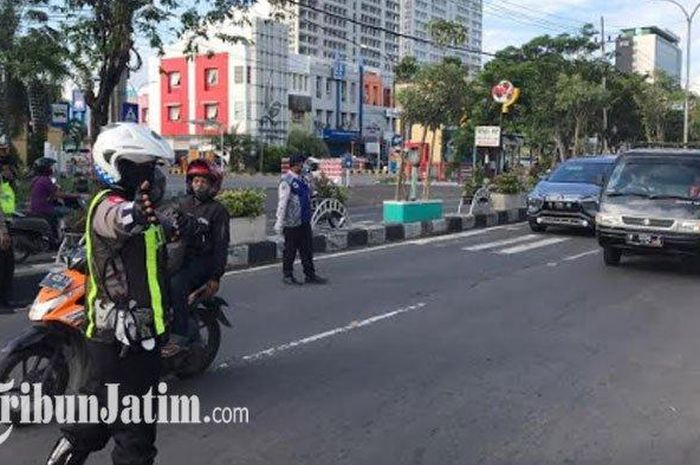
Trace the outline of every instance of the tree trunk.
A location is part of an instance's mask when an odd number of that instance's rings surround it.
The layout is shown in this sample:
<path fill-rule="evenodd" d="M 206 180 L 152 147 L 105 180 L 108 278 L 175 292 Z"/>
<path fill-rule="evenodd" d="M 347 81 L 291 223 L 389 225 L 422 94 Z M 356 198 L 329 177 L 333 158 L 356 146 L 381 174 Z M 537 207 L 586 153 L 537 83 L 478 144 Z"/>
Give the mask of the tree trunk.
<path fill-rule="evenodd" d="M 573 152 L 573 156 L 576 157 L 580 154 L 579 150 L 580 146 L 580 136 L 583 123 L 580 117 L 575 118 L 574 141 Z"/>
<path fill-rule="evenodd" d="M 557 150 L 559 153 L 559 157 L 560 161 L 565 161 L 567 157 L 566 151 L 566 147 L 561 134 L 559 130 L 555 131 L 554 140 L 556 148 L 557 146 Z"/>
<path fill-rule="evenodd" d="M 93 145 L 102 127 L 108 124 L 109 120 L 109 100 L 99 99 L 101 100 L 95 100 L 94 104 L 90 106 L 91 113 L 90 124 L 90 138 Z"/>
<path fill-rule="evenodd" d="M 48 124 L 48 118 L 47 109 L 49 104 L 45 86 L 38 81 L 34 80 L 27 83 L 27 91 L 32 131 L 29 157 L 28 162 L 32 162 L 38 158 L 42 158 L 44 151 L 44 144 L 47 138 Z"/>

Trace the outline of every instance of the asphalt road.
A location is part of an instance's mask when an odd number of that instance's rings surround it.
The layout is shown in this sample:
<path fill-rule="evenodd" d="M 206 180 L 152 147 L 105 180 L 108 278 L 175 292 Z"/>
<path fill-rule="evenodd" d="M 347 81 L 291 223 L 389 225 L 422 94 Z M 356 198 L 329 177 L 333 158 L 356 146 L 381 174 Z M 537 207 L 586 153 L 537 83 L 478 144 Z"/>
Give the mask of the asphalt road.
<path fill-rule="evenodd" d="M 580 235 L 531 235 L 523 224 L 470 232 L 449 239 L 441 237 L 323 257 L 318 262 L 319 270 L 333 281 L 326 287 L 287 288 L 281 284 L 278 266 L 227 274 L 221 292 L 234 306 L 231 316 L 236 328 L 226 332 L 216 369 L 197 379 L 171 384 L 171 392 L 200 395 L 203 412 L 217 406 L 248 407 L 251 421 L 247 425 L 166 425 L 159 429 L 160 463 L 177 464 L 416 464 L 443 465 L 454 464 L 533 465 L 556 464 L 695 464 L 700 460 L 700 350 L 697 269 L 671 260 L 628 259 L 621 268 L 605 268 L 594 238 Z M 40 464 L 59 431 L 52 425 L 16 430 L 0 450 L 0 464 Z M 24 314 L 0 317 L 0 339 L 6 339 L 26 325 Z M 105 452 L 88 463 L 109 463 Z"/>
<path fill-rule="evenodd" d="M 349 200 L 347 205 L 350 223 L 361 224 L 381 222 L 383 218 L 382 207 L 383 201 L 393 199 L 395 186 L 377 183 L 377 178 L 367 175 L 352 175 L 351 186 Z M 267 196 L 265 211 L 267 217 L 268 233 L 272 234 L 275 217 L 277 201 L 277 187 L 280 179 L 275 176 L 238 176 L 226 178 L 224 185 L 225 188 L 241 187 L 265 189 Z M 450 213 L 456 212 L 460 201 L 461 192 L 458 186 L 437 185 L 432 188 L 432 197 L 443 199 L 445 212 Z M 170 176 L 168 182 L 170 194 L 184 192 L 184 179 L 180 176 Z"/>

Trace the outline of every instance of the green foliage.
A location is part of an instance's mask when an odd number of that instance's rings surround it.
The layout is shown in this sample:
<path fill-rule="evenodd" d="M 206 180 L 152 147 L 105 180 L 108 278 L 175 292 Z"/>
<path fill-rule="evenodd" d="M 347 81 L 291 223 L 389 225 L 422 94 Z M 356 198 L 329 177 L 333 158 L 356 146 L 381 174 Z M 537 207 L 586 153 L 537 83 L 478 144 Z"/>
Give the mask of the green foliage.
<path fill-rule="evenodd" d="M 329 198 L 338 200 L 343 203 L 347 202 L 349 196 L 349 192 L 348 188 L 336 184 L 324 174 L 322 173 L 320 177 L 315 181 L 314 186 L 319 197 L 325 199 Z"/>
<path fill-rule="evenodd" d="M 501 194 L 517 194 L 525 191 L 526 187 L 517 174 L 513 172 L 506 172 L 508 173 L 503 173 L 495 177 L 493 181 L 493 192 Z"/>
<path fill-rule="evenodd" d="M 288 136 L 287 147 L 289 153 L 301 153 L 308 156 L 321 157 L 325 157 L 329 155 L 329 150 L 325 143 L 322 139 L 308 131 L 298 127 L 291 129 Z"/>
<path fill-rule="evenodd" d="M 281 164 L 282 158 L 287 157 L 287 150 L 285 147 L 277 146 L 266 146 L 263 150 L 263 172 L 270 173 L 280 173 L 281 169 Z"/>
<path fill-rule="evenodd" d="M 420 66 L 417 60 L 414 56 L 405 56 L 394 68 L 397 83 L 404 83 L 413 81 L 416 75 L 420 69 Z"/>
<path fill-rule="evenodd" d="M 229 167 L 231 171 L 238 172 L 253 170 L 257 169 L 257 157 L 256 153 L 257 149 L 255 141 L 250 135 L 244 134 L 225 134 L 223 140 L 225 152 L 230 153 L 230 163 Z M 212 138 L 212 143 L 220 150 L 221 141 L 219 137 Z"/>
<path fill-rule="evenodd" d="M 471 176 L 466 179 L 463 186 L 462 191 L 463 197 L 468 198 L 473 198 L 477 190 L 483 186 L 486 178 L 485 172 L 483 167 L 477 166 L 475 170 L 472 171 Z"/>
<path fill-rule="evenodd" d="M 234 218 L 249 217 L 255 217 L 263 214 L 265 210 L 266 193 L 262 190 L 256 189 L 225 189 L 217 196 L 217 200 L 221 202 L 227 210 L 230 216 Z"/>
<path fill-rule="evenodd" d="M 445 47 L 449 45 L 460 45 L 465 43 L 468 38 L 468 29 L 460 23 L 447 20 L 436 19 L 429 22 L 427 26 L 427 29 L 430 36 L 438 45 Z"/>

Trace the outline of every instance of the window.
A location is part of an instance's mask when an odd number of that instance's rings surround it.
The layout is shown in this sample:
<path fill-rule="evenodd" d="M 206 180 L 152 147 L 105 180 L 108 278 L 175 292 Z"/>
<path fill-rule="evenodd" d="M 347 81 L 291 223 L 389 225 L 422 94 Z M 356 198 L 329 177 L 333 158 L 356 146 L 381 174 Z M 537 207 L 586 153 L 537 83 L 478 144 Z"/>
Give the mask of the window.
<path fill-rule="evenodd" d="M 320 99 L 322 97 L 322 93 L 323 79 L 322 77 L 316 77 L 316 97 Z"/>
<path fill-rule="evenodd" d="M 218 69 L 212 68 L 205 70 L 205 75 L 206 83 L 207 87 L 213 87 L 217 85 L 218 85 L 219 80 L 219 76 Z"/>
<path fill-rule="evenodd" d="M 252 78 L 252 68 L 250 67 L 246 67 L 246 82 L 247 84 L 251 84 Z"/>
<path fill-rule="evenodd" d="M 326 111 L 326 125 L 330 127 L 333 123 L 333 112 L 331 111 Z"/>
<path fill-rule="evenodd" d="M 244 75 L 243 66 L 235 66 L 234 71 L 234 80 L 235 84 L 241 84 L 244 82 L 243 73 Z"/>
<path fill-rule="evenodd" d="M 357 102 L 356 101 L 357 90 L 357 86 L 355 82 L 351 83 L 350 100 L 353 103 Z"/>
<path fill-rule="evenodd" d="M 178 105 L 173 105 L 168 107 L 168 120 L 172 122 L 180 121 L 181 117 L 181 107 Z"/>
<path fill-rule="evenodd" d="M 180 87 L 181 83 L 181 76 L 180 72 L 176 71 L 175 72 L 171 72 L 168 74 L 169 90 L 171 91 L 175 88 L 176 88 Z"/>
<path fill-rule="evenodd" d="M 205 119 L 210 120 L 216 120 L 218 117 L 218 113 L 219 105 L 215 103 L 213 104 L 206 104 L 204 105 L 204 109 Z"/>
<path fill-rule="evenodd" d="M 243 101 L 236 101 L 234 104 L 234 114 L 233 116 L 234 120 L 242 120 L 244 115 L 245 106 L 245 102 Z"/>
<path fill-rule="evenodd" d="M 330 79 L 326 81 L 326 96 L 331 96 L 332 92 L 332 83 Z"/>

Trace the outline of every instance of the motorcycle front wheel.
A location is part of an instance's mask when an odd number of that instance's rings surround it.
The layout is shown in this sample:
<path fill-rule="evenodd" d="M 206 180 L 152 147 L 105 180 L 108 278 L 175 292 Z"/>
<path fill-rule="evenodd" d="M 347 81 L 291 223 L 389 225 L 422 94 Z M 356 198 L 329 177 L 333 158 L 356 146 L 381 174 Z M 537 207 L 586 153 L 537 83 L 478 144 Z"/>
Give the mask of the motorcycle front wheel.
<path fill-rule="evenodd" d="M 41 345 L 36 345 L 8 354 L 0 363 L 0 384 L 11 384 L 10 390 L 3 393 L 5 395 L 20 395 L 20 386 L 25 382 L 31 384 L 42 383 L 42 395 L 47 396 L 61 395 L 65 393 L 69 378 L 69 371 L 67 363 L 60 350 Z M 10 409 L 10 420 L 12 424 L 19 425 L 22 419 L 21 407 Z M 34 420 L 34 400 L 30 399 L 30 412 L 25 413 L 30 420 Z M 31 397 L 33 389 L 27 394 Z"/>
<path fill-rule="evenodd" d="M 216 357 L 221 343 L 221 329 L 218 321 L 213 314 L 197 314 L 195 319 L 198 326 L 200 341 L 194 344 L 187 355 L 187 361 L 181 365 L 181 368 L 176 370 L 176 375 L 181 378 L 188 378 L 203 373 L 209 367 Z"/>

